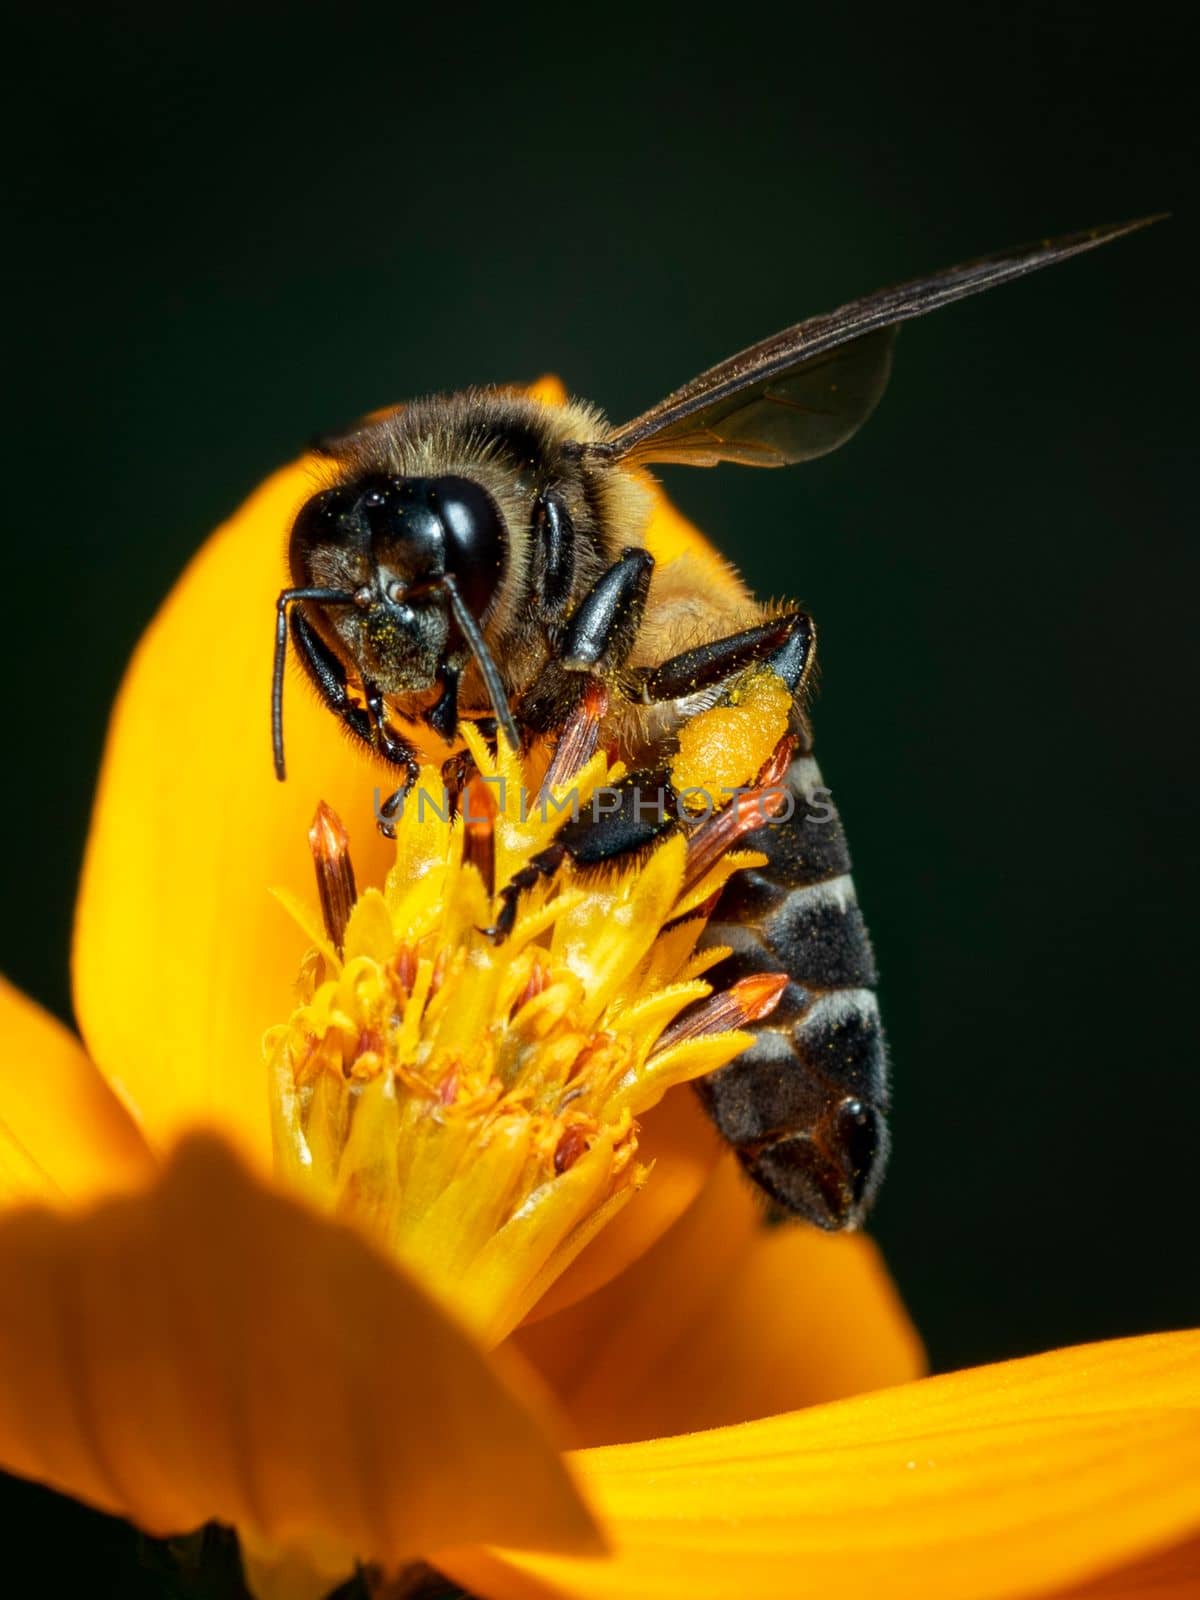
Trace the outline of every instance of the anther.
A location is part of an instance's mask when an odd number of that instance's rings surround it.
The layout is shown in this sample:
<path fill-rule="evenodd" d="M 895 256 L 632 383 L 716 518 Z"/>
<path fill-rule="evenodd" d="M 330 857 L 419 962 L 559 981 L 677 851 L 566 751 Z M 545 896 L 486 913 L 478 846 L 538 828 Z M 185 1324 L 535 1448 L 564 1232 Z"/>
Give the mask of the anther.
<path fill-rule="evenodd" d="M 539 799 L 547 799 L 555 787 L 569 783 L 593 755 L 598 746 L 600 726 L 608 708 L 608 691 L 600 679 L 589 679 L 577 709 L 560 736 L 541 788 Z"/>
<path fill-rule="evenodd" d="M 786 973 L 762 973 L 741 979 L 728 989 L 694 1006 L 661 1036 L 650 1059 L 676 1044 L 710 1034 L 741 1028 L 763 1019 L 774 1010 L 790 980 Z"/>
<path fill-rule="evenodd" d="M 349 851 L 349 838 L 339 816 L 322 800 L 318 805 L 308 835 L 316 873 L 317 886 L 325 928 L 331 943 L 341 954 L 347 923 L 357 897 L 354 874 Z"/>
<path fill-rule="evenodd" d="M 571 1125 L 563 1132 L 556 1146 L 553 1161 L 555 1173 L 560 1175 L 572 1167 L 586 1149 L 590 1135 L 594 1130 L 585 1124 L 576 1123 Z"/>
<path fill-rule="evenodd" d="M 491 787 L 474 773 L 464 788 L 462 816 L 464 826 L 463 845 L 463 860 L 473 865 L 479 873 L 489 897 L 494 893 L 494 829 L 496 814 L 496 803 Z"/>

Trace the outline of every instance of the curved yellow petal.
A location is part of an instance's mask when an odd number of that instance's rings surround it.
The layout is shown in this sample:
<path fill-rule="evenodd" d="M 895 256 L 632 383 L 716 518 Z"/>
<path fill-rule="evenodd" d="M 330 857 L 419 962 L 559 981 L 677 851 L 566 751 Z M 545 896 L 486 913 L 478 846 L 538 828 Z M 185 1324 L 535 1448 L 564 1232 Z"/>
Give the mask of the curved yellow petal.
<path fill-rule="evenodd" d="M 1196 1537 L 1098 1577 L 1056 1592 L 1049 1600 L 1195 1600 L 1200 1593 L 1200 1537 Z"/>
<path fill-rule="evenodd" d="M 614 1545 L 609 1559 L 591 1562 L 497 1551 L 441 1553 L 435 1564 L 487 1600 L 563 1597 L 592 1600 L 651 1594 L 659 1600 L 732 1600 L 743 1595 L 800 1593 L 865 1600 L 993 1600 L 1053 1592 L 1177 1543 L 1200 1527 L 1200 1332 L 1093 1345 L 937 1378 L 764 1421 L 678 1438 L 578 1452 L 572 1459 Z"/>
<path fill-rule="evenodd" d="M 734 569 L 702 532 L 673 505 L 655 479 L 645 473 L 642 480 L 651 497 L 651 515 L 645 538 L 646 547 L 653 553 L 658 570 L 678 564 L 693 574 L 704 592 L 719 593 L 727 603 L 745 602 L 746 592 Z"/>
<path fill-rule="evenodd" d="M 588 1300 L 518 1333 L 516 1345 L 552 1386 L 571 1420 L 573 1442 L 590 1445 L 626 1442 L 746 1421 L 911 1380 L 924 1372 L 923 1349 L 873 1243 L 861 1234 L 828 1235 L 803 1225 L 765 1226 L 761 1205 L 731 1156 L 719 1164 L 702 1194 L 665 1235 L 624 1274 Z"/>
<path fill-rule="evenodd" d="M 269 1162 L 268 1102 L 259 1042 L 265 1029 L 286 1015 L 306 939 L 270 894 L 275 885 L 315 903 L 307 831 L 318 797 L 330 802 L 350 830 L 360 883 L 381 882 L 390 856 L 372 817 L 372 789 L 390 787 L 389 774 L 353 747 L 292 665 L 285 692 L 288 782 L 276 783 L 271 760 L 269 710 L 275 601 L 286 578 L 284 546 L 291 517 L 316 484 L 304 462 L 275 473 L 199 552 L 143 638 L 124 679 L 110 728 L 84 867 L 75 931 L 74 976 L 77 1015 L 89 1051 L 159 1152 L 189 1125 L 215 1125 L 257 1161 Z"/>
<path fill-rule="evenodd" d="M 526 1404 L 519 1367 L 495 1366 L 423 1293 L 350 1232 L 259 1186 L 216 1140 L 187 1140 L 157 1187 L 78 1217 L 29 1210 L 0 1221 L 0 1277 L 7 1295 L 0 1325 L 0 1465 L 130 1518 L 154 1534 L 185 1530 L 213 1517 L 240 1527 L 254 1545 L 397 1562 L 461 1535 L 544 1547 L 594 1549 L 594 1528 L 559 1454 Z"/>
<path fill-rule="evenodd" d="M 552 374 L 545 374 L 527 386 L 525 391 L 529 397 L 548 406 L 559 407 L 566 403 L 568 397 L 565 386 L 557 376 Z"/>
<path fill-rule="evenodd" d="M 657 1106 L 639 1118 L 638 1159 L 652 1168 L 648 1181 L 597 1235 L 539 1301 L 529 1321 L 533 1325 L 577 1303 L 617 1277 L 656 1243 L 694 1202 L 714 1169 L 723 1146 L 693 1093 L 685 1085 L 669 1092 Z"/>
<path fill-rule="evenodd" d="M 71 1033 L 29 998 L 0 977 L 0 1208 L 38 1199 L 53 1204 L 78 1202 L 109 1191 L 135 1186 L 153 1175 L 154 1165 L 143 1138 Z"/>

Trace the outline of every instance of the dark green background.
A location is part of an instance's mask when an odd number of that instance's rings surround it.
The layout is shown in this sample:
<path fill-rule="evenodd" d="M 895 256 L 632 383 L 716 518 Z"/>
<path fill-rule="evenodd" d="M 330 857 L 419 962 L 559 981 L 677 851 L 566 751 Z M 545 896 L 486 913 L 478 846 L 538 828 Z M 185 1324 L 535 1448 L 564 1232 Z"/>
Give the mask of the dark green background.
<path fill-rule="evenodd" d="M 324 7 L 38 9 L 10 30 L 10 217 L 11 455 L 5 481 L 6 857 L 0 967 L 64 1014 L 71 901 L 108 706 L 126 655 L 174 576 L 211 526 L 315 429 L 417 391 L 556 371 L 619 419 L 752 338 L 888 282 L 1033 236 L 1166 208 L 1174 222 L 904 331 L 891 392 L 867 430 L 843 452 L 790 474 L 668 472 L 669 488 L 765 593 L 800 597 L 823 628 L 818 744 L 855 847 L 859 892 L 877 939 L 896 1073 L 895 1155 L 875 1226 L 939 1367 L 1197 1321 L 1195 959 L 1195 255 L 1189 244 L 1195 101 L 1183 24 L 1146 5 L 1102 25 L 1084 7 L 1040 6 L 951 21 L 912 7 L 612 13 L 586 5 L 452 14 L 349 1 Z M 61 1512 L 100 1593 L 130 1556 L 121 1535 Z M 15 1488 L 5 1507 L 39 1539 L 49 1500 Z"/>

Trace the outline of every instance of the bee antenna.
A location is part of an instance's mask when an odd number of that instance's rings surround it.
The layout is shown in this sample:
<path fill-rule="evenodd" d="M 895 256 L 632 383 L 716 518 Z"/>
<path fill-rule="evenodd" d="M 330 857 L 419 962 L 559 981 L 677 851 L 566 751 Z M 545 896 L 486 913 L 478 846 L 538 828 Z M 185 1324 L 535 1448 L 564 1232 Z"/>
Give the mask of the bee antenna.
<path fill-rule="evenodd" d="M 503 729 L 507 742 L 514 751 L 520 749 L 520 736 L 507 697 L 502 679 L 477 622 L 460 595 L 453 574 L 446 573 L 439 580 L 448 596 L 454 617 L 476 661 L 499 725 Z"/>
<path fill-rule="evenodd" d="M 272 735 L 275 776 L 280 782 L 286 779 L 283 733 L 283 690 L 287 640 L 287 607 L 295 601 L 316 601 L 328 603 L 353 603 L 354 594 L 346 590 L 314 587 L 286 589 L 278 596 L 272 688 Z"/>

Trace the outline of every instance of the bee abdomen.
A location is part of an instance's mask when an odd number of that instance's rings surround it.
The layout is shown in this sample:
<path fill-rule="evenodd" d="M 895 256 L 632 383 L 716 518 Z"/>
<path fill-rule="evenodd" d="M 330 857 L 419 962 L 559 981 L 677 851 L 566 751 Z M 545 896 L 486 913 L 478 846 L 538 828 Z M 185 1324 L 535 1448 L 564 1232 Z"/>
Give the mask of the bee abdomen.
<path fill-rule="evenodd" d="M 872 1201 L 887 1157 L 887 1055 L 874 988 L 877 978 L 869 937 L 856 899 L 843 830 L 811 756 L 795 759 L 785 779 L 797 802 L 789 819 L 758 830 L 745 842 L 769 857 L 765 866 L 738 874 L 727 886 L 706 932 L 704 943 L 731 946 L 731 954 L 712 972 L 718 988 L 756 972 L 784 972 L 790 980 L 774 1013 L 754 1028 L 756 1042 L 734 1062 L 696 1085 L 706 1108 L 752 1178 L 777 1204 L 830 1230 L 858 1225 Z"/>

